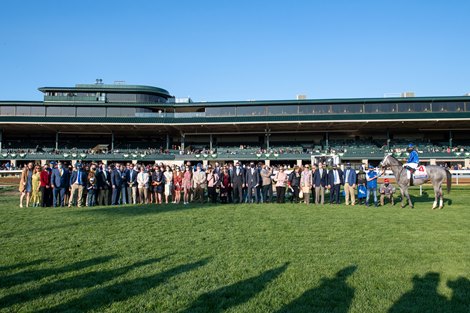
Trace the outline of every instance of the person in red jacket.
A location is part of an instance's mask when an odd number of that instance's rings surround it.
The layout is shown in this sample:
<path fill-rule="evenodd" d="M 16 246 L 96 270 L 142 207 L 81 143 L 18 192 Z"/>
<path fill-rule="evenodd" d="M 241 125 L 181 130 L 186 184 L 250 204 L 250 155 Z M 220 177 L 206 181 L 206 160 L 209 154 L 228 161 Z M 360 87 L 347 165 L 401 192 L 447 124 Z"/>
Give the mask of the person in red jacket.
<path fill-rule="evenodd" d="M 50 184 L 51 178 L 51 173 L 49 170 L 49 166 L 46 164 L 40 174 L 40 182 L 41 202 L 41 206 L 44 207 L 48 206 L 49 193 L 51 192 L 51 182 Z"/>

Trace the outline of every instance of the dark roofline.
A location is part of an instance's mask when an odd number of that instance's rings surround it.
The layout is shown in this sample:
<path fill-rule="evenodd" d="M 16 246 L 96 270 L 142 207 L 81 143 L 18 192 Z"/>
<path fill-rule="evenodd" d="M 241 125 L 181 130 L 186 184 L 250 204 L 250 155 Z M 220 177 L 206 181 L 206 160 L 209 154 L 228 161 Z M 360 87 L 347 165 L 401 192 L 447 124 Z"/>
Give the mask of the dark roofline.
<path fill-rule="evenodd" d="M 51 91 L 88 92 L 102 92 L 125 93 L 136 93 L 153 94 L 161 96 L 168 98 L 172 97 L 167 90 L 158 87 L 139 85 L 121 85 L 99 84 L 78 84 L 74 87 L 41 87 L 37 89 L 43 93 Z"/>

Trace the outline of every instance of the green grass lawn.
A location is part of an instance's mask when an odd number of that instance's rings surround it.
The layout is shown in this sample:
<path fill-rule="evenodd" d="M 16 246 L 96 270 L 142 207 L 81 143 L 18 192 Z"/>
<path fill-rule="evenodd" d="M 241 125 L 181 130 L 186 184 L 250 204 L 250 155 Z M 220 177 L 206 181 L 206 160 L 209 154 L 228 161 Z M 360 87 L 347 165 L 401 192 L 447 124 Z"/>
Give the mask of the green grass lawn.
<path fill-rule="evenodd" d="M 307 206 L 303 204 L 231 205 L 181 205 L 74 208 L 18 208 L 18 196 L 4 192 L 0 194 L 0 312 L 7 312 L 331 312 L 470 312 L 470 188 L 455 188 L 447 198 L 453 203 L 438 211 L 431 211 L 432 199 L 418 198 L 414 189 L 415 209 L 387 205 L 379 208 L 358 206 Z M 427 187 L 430 197 L 433 192 Z"/>

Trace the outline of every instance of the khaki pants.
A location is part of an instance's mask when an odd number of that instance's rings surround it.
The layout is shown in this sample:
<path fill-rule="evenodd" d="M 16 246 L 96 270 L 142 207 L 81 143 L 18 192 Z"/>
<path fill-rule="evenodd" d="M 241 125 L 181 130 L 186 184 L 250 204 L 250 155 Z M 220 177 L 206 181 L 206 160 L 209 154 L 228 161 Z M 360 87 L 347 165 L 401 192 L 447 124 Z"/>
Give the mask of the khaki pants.
<path fill-rule="evenodd" d="M 319 204 L 320 201 L 319 201 L 321 197 L 321 202 L 322 206 L 324 204 L 325 192 L 325 187 L 321 186 L 316 186 L 315 189 L 315 204 Z"/>
<path fill-rule="evenodd" d="M 381 206 L 384 206 L 384 200 L 385 198 L 389 199 L 390 202 L 393 206 L 394 204 L 393 195 L 391 194 L 386 194 L 388 195 L 382 194 L 380 194 L 380 200 Z"/>
<path fill-rule="evenodd" d="M 72 206 L 76 196 L 76 194 L 78 194 L 77 201 L 77 206 L 80 207 L 82 206 L 82 202 L 83 196 L 84 186 L 80 185 L 79 185 L 75 183 L 71 187 L 71 191 L 69 201 L 69 206 Z"/>
<path fill-rule="evenodd" d="M 351 198 L 351 204 L 354 205 L 355 205 L 355 188 L 350 185 L 349 183 L 345 183 L 344 185 L 345 197 L 345 201 L 346 205 L 349 205 L 349 201 Z"/>
<path fill-rule="evenodd" d="M 104 205 L 108 206 L 109 204 L 109 190 L 107 189 L 101 189 L 103 190 L 99 190 L 98 194 L 97 205 Z"/>
<path fill-rule="evenodd" d="M 128 194 L 130 198 L 128 202 L 130 203 L 128 204 L 136 204 L 138 200 L 137 198 L 137 194 L 138 188 L 137 186 L 131 186 L 133 187 L 128 187 Z"/>
<path fill-rule="evenodd" d="M 141 205 L 142 204 L 147 204 L 148 202 L 148 188 L 146 187 L 140 187 L 142 188 L 138 188 L 138 191 Z"/>

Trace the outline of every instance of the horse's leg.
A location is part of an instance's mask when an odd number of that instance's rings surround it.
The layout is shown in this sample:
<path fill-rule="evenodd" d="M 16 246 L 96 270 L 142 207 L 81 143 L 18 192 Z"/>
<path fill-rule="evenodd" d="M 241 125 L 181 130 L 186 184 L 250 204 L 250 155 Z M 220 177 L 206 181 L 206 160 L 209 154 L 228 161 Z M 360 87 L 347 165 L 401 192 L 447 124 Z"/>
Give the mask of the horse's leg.
<path fill-rule="evenodd" d="M 443 198 L 442 185 L 440 185 L 439 188 L 440 201 L 439 205 L 439 209 L 442 209 L 443 207 Z"/>
<path fill-rule="evenodd" d="M 401 208 L 404 208 L 406 204 L 405 195 L 403 187 L 400 187 L 401 197 Z"/>
<path fill-rule="evenodd" d="M 434 185 L 433 187 L 435 195 L 435 201 L 433 202 L 433 206 L 432 208 L 433 210 L 437 208 L 439 195 L 439 187 L 438 187 Z"/>
<path fill-rule="evenodd" d="M 410 197 L 409 192 L 407 187 L 405 190 L 405 193 L 407 200 L 408 198 L 408 203 L 411 209 L 412 207 L 413 209 L 413 204 Z"/>

